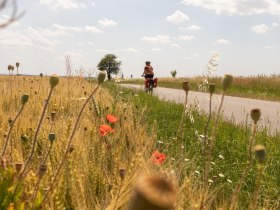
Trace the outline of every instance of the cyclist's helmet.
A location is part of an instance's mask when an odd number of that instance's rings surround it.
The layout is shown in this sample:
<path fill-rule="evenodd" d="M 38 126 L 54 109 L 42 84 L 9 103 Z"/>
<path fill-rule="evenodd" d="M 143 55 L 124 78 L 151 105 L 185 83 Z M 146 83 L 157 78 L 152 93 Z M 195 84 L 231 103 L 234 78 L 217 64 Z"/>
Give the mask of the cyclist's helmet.
<path fill-rule="evenodd" d="M 149 61 L 144 62 L 147 64 L 148 64 L 152 63 Z"/>

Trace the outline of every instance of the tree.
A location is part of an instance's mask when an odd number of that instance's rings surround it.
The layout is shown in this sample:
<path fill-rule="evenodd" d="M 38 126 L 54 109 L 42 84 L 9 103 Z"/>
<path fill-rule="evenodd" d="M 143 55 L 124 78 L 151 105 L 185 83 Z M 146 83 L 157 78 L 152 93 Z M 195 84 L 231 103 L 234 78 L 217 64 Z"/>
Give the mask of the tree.
<path fill-rule="evenodd" d="M 111 80 L 111 74 L 118 74 L 118 73 L 120 70 L 121 61 L 117 61 L 117 56 L 113 54 L 106 54 L 101 60 L 97 66 L 100 71 L 105 71 L 106 69 L 108 80 Z"/>
<path fill-rule="evenodd" d="M 24 12 L 18 13 L 17 2 L 17 0 L 0 0 L 0 12 L 9 7 L 10 5 L 12 8 L 11 15 L 6 19 L 8 20 L 2 21 L 0 23 L 0 29 L 5 27 L 16 21 L 24 15 Z"/>
<path fill-rule="evenodd" d="M 170 72 L 172 77 L 175 78 L 177 73 L 177 72 L 178 71 L 174 70 Z"/>

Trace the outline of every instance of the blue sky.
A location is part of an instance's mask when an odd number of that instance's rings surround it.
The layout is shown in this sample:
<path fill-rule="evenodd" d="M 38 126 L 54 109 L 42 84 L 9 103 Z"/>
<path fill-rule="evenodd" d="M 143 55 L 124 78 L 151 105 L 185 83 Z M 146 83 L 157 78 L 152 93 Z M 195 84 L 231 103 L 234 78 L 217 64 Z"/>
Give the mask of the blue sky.
<path fill-rule="evenodd" d="M 125 76 L 141 77 L 145 60 L 150 60 L 158 77 L 170 76 L 170 71 L 176 69 L 179 77 L 201 75 L 205 72 L 208 59 L 215 53 L 219 54 L 219 68 L 215 74 L 220 75 L 227 73 L 235 75 L 280 74 L 280 0 L 274 0 L 137 0 L 19 0 L 19 9 L 25 11 L 25 15 L 17 22 L 7 28 L 0 30 L 0 73 L 7 73 L 7 66 L 18 61 L 22 64 L 20 68 L 22 73 L 37 74 L 41 73 L 48 74 L 56 73 L 60 75 L 65 74 L 64 60 L 66 55 L 71 55 L 73 70 L 82 68 L 86 71 L 97 71 L 96 67 L 101 58 L 108 53 L 114 53 L 122 63 L 121 70 Z M 0 21 L 5 19 L 10 12 L 8 8 L 0 13 Z"/>

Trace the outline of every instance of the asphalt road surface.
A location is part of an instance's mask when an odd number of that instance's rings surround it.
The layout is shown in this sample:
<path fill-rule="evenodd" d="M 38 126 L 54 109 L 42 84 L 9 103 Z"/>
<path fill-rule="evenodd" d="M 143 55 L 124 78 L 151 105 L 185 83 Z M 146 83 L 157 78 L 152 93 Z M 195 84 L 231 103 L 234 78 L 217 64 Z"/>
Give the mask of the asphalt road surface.
<path fill-rule="evenodd" d="M 251 109 L 255 108 L 259 108 L 261 111 L 261 119 L 259 122 L 259 129 L 267 128 L 269 133 L 273 134 L 280 130 L 279 114 L 280 110 L 280 103 L 278 102 L 267 101 L 254 99 L 244 98 L 239 97 L 225 96 L 224 103 L 222 109 L 224 119 L 232 120 L 238 124 L 243 124 L 247 122 L 251 123 L 250 113 Z M 165 100 L 172 101 L 178 103 L 184 103 L 185 97 L 185 92 L 182 90 L 158 87 L 154 89 L 154 95 L 158 96 L 160 99 Z M 201 110 L 208 114 L 209 111 L 209 94 L 205 93 L 197 92 L 193 91 L 189 91 L 188 98 L 188 104 L 197 104 Z M 217 110 L 221 99 L 221 95 L 215 95 L 214 93 L 212 101 L 212 110 Z M 144 85 L 136 85 L 122 84 L 122 86 L 127 87 L 138 89 L 144 89 Z"/>

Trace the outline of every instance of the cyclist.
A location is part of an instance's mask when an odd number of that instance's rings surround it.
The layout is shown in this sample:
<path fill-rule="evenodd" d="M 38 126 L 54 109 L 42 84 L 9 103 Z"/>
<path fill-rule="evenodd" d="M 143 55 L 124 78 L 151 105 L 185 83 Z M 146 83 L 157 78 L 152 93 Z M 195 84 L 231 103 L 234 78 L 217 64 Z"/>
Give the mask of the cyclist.
<path fill-rule="evenodd" d="M 144 62 L 146 63 L 146 67 L 145 65 L 143 75 L 145 78 L 146 79 L 148 78 L 153 79 L 154 75 L 153 67 L 150 65 L 152 63 L 149 61 Z"/>

